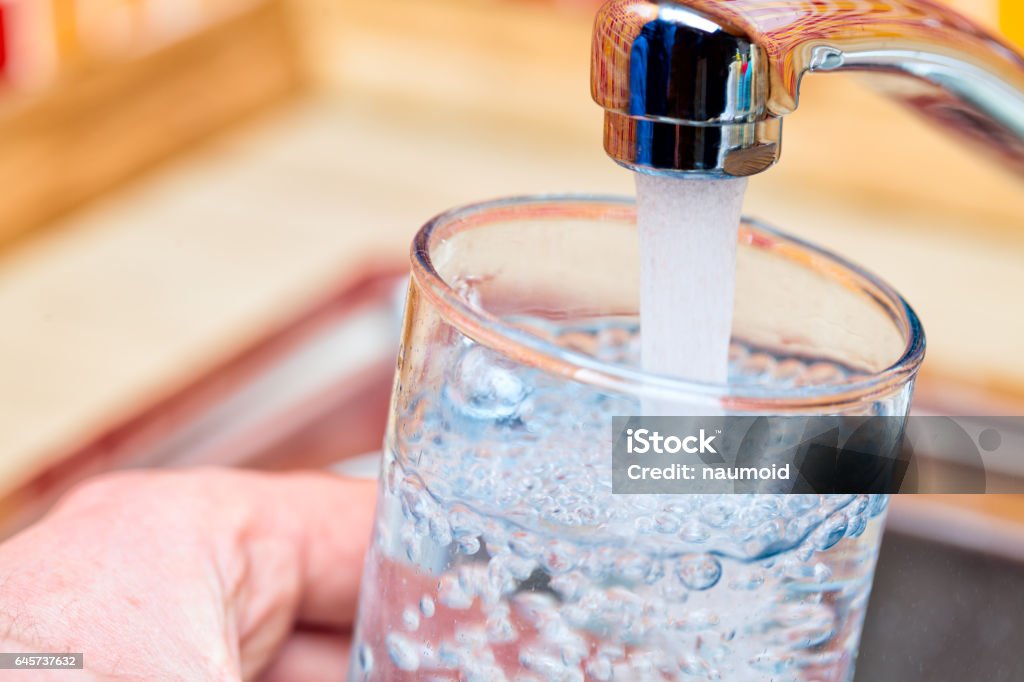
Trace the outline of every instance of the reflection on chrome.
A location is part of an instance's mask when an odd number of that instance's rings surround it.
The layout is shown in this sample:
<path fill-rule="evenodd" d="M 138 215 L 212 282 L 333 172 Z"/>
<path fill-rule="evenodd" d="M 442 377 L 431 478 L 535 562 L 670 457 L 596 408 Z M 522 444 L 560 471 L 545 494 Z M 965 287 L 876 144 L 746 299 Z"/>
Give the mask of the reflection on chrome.
<path fill-rule="evenodd" d="M 747 176 L 763 171 L 777 162 L 781 149 L 781 118 L 797 109 L 801 79 L 806 73 L 855 70 L 873 73 L 879 88 L 938 124 L 999 155 L 1016 170 L 1024 174 L 1024 56 L 962 15 L 927 0 L 852 1 L 768 0 L 612 0 L 599 9 L 594 30 L 591 86 L 594 100 L 605 109 L 605 149 L 618 163 L 642 172 Z"/>

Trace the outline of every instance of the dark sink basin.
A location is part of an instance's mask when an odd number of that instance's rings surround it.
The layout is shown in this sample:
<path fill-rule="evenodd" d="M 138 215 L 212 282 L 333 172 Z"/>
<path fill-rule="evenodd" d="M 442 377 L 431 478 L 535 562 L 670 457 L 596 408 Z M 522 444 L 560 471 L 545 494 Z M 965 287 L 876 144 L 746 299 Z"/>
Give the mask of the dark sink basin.
<path fill-rule="evenodd" d="M 1024 563 L 1019 556 L 1024 549 L 1024 532 L 1007 527 L 995 531 L 990 527 L 999 523 L 977 518 L 948 534 L 959 537 L 942 537 L 942 521 L 929 523 L 917 518 L 909 519 L 895 511 L 884 539 L 858 661 L 856 682 L 1024 682 Z"/>

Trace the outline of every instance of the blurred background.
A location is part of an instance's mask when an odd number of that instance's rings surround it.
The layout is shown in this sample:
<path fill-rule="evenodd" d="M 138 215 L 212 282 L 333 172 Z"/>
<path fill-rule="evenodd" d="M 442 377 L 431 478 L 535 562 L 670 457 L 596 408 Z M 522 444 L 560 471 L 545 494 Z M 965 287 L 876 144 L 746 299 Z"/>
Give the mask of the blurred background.
<path fill-rule="evenodd" d="M 503 195 L 563 191 L 633 193 L 631 176 L 608 160 L 601 149 L 602 113 L 589 99 L 589 42 L 594 0 L 0 0 L 0 522 L 7 533 L 35 517 L 56 494 L 86 474 L 122 466 L 222 463 L 278 467 L 320 464 L 378 448 L 396 343 L 401 279 L 413 233 L 429 217 L 454 205 Z M 1024 414 L 1024 184 L 976 151 L 936 132 L 847 76 L 815 76 L 806 82 L 800 109 L 788 121 L 782 165 L 752 180 L 746 213 L 836 250 L 886 277 L 914 304 L 927 327 L 930 349 L 919 391 L 919 410 L 947 414 Z M 1019 498 L 988 496 L 899 500 L 893 517 L 898 531 L 937 539 L 975 559 L 1009 545 L 1024 547 L 1024 507 Z M 1024 46 L 1024 7 L 1016 0 L 958 0 L 950 4 Z M 998 567 L 1017 565 L 1001 550 Z M 991 675 L 948 679 L 1009 679 Z"/>

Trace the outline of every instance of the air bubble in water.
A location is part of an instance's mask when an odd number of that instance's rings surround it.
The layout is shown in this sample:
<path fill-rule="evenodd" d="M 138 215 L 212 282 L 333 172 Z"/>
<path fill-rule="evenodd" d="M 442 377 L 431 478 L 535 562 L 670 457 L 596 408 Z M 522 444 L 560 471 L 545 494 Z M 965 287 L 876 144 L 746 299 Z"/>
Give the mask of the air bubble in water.
<path fill-rule="evenodd" d="M 885 495 L 869 495 L 869 503 L 868 512 L 871 517 L 874 517 L 879 515 L 887 509 L 889 501 L 889 496 Z"/>
<path fill-rule="evenodd" d="M 760 554 L 784 541 L 785 533 L 785 523 L 778 519 L 768 521 L 757 528 L 754 534 L 754 547 L 757 551 L 752 551 L 751 554 Z"/>
<path fill-rule="evenodd" d="M 790 666 L 790 659 L 784 651 L 764 650 L 754 657 L 750 662 L 753 667 L 764 672 L 777 675 L 784 672 Z"/>
<path fill-rule="evenodd" d="M 533 558 L 540 556 L 543 550 L 542 546 L 538 540 L 533 534 L 522 531 L 515 531 L 511 536 L 509 543 L 512 550 L 521 556 Z"/>
<path fill-rule="evenodd" d="M 406 671 L 417 671 L 420 665 L 420 661 L 419 656 L 414 645 L 406 639 L 400 635 L 392 633 L 387 636 L 385 641 L 391 660 L 398 669 Z"/>
<path fill-rule="evenodd" d="M 719 615 L 707 609 L 695 609 L 687 612 L 683 618 L 675 620 L 672 624 L 675 628 L 686 631 L 695 632 L 700 632 L 709 630 L 719 624 L 721 619 Z"/>
<path fill-rule="evenodd" d="M 458 547 L 459 551 L 468 556 L 476 555 L 480 550 L 481 544 L 479 538 L 475 536 L 464 536 L 458 539 Z"/>
<path fill-rule="evenodd" d="M 597 682 L 607 682 L 612 679 L 613 669 L 611 661 L 604 657 L 599 656 L 587 664 L 586 671 L 589 676 Z"/>
<path fill-rule="evenodd" d="M 403 611 L 402 618 L 403 624 L 407 630 L 414 631 L 419 628 L 420 622 L 419 613 L 414 609 L 408 608 Z"/>
<path fill-rule="evenodd" d="M 684 524 L 679 534 L 680 538 L 685 542 L 695 544 L 701 544 L 707 541 L 710 535 L 709 531 L 702 524 L 692 518 Z"/>
<path fill-rule="evenodd" d="M 418 475 L 408 474 L 401 481 L 399 485 L 400 497 L 403 510 L 407 518 L 418 522 L 427 516 L 427 497 L 424 493 L 426 487 L 423 481 Z"/>
<path fill-rule="evenodd" d="M 458 643 L 475 651 L 473 653 L 479 657 L 493 658 L 491 652 L 487 645 L 488 643 L 486 631 L 480 627 L 464 627 L 458 629 L 455 634 L 455 639 Z"/>
<path fill-rule="evenodd" d="M 850 518 L 848 527 L 846 533 L 847 537 L 854 538 L 860 537 L 865 531 L 869 520 L 866 513 L 860 513 Z"/>
<path fill-rule="evenodd" d="M 654 525 L 656 530 L 661 533 L 668 534 L 674 534 L 679 530 L 680 526 L 678 519 L 674 515 L 662 512 L 654 516 Z"/>
<path fill-rule="evenodd" d="M 652 571 L 652 562 L 646 555 L 639 553 L 632 552 L 627 550 L 616 560 L 614 566 L 616 574 L 623 580 L 629 583 L 636 583 L 645 582 L 648 576 Z"/>
<path fill-rule="evenodd" d="M 812 574 L 815 580 L 819 583 L 824 583 L 832 578 L 832 569 L 826 564 L 822 562 L 819 562 L 814 565 Z"/>
<path fill-rule="evenodd" d="M 698 554 L 684 557 L 680 559 L 676 567 L 676 574 L 680 581 L 691 590 L 702 591 L 714 587 L 722 576 L 722 566 L 716 558 L 707 554 Z"/>
<path fill-rule="evenodd" d="M 749 527 L 755 527 L 775 519 L 780 514 L 781 502 L 774 496 L 769 496 L 766 495 L 754 497 L 744 509 L 742 515 L 744 523 Z"/>
<path fill-rule="evenodd" d="M 734 513 L 734 508 L 731 502 L 721 499 L 717 499 L 711 501 L 703 506 L 701 510 L 701 516 L 705 523 L 710 526 L 716 528 L 723 528 L 727 526 L 731 523 Z"/>
<path fill-rule="evenodd" d="M 429 518 L 429 529 L 431 538 L 439 547 L 446 547 L 452 543 L 453 537 L 451 529 L 447 521 L 441 513 L 434 513 Z"/>
<path fill-rule="evenodd" d="M 443 575 L 439 581 L 437 594 L 440 602 L 449 608 L 461 610 L 469 608 L 473 604 L 473 599 L 462 587 L 458 578 L 452 575 Z"/>
<path fill-rule="evenodd" d="M 364 644 L 359 644 L 356 655 L 356 660 L 360 671 L 364 673 L 369 673 L 373 671 L 373 665 L 374 661 L 372 651 L 368 645 Z"/>
<path fill-rule="evenodd" d="M 477 420 L 497 421 L 508 420 L 522 415 L 531 390 L 518 375 L 514 364 L 482 346 L 474 345 L 464 352 L 459 360 L 445 389 L 446 398 L 463 414 Z"/>
<path fill-rule="evenodd" d="M 584 594 L 589 587 L 589 584 L 585 576 L 575 570 L 564 574 L 552 577 L 549 582 L 549 586 L 565 601 L 575 601 Z"/>
<path fill-rule="evenodd" d="M 555 680 L 567 682 L 582 682 L 583 674 L 579 669 L 570 667 L 558 657 L 552 656 L 538 650 L 524 649 L 520 654 L 520 662 L 526 669 L 539 674 L 544 680 Z"/>
<path fill-rule="evenodd" d="M 782 625 L 785 638 L 792 647 L 803 649 L 809 649 L 820 646 L 829 640 L 835 634 L 836 624 L 836 617 L 832 608 L 824 604 L 793 604 L 781 608 L 776 614 L 777 621 Z"/>
<path fill-rule="evenodd" d="M 707 661 L 700 657 L 692 654 L 682 654 L 679 659 L 679 670 L 689 676 L 709 679 L 711 668 Z"/>
<path fill-rule="evenodd" d="M 577 553 L 575 548 L 570 544 L 557 539 L 549 541 L 543 552 L 542 561 L 545 568 L 551 573 L 557 575 L 568 571 L 575 567 L 577 560 Z"/>
<path fill-rule="evenodd" d="M 461 650 L 450 643 L 444 643 L 438 650 L 438 661 L 442 666 L 450 668 L 456 668 L 460 665 L 461 655 Z"/>
<path fill-rule="evenodd" d="M 848 524 L 848 520 L 845 514 L 840 513 L 833 516 L 826 520 L 815 534 L 814 542 L 818 549 L 823 551 L 829 549 L 839 542 L 846 535 Z"/>
<path fill-rule="evenodd" d="M 753 591 L 758 589 L 765 583 L 766 577 L 764 573 L 752 570 L 750 571 L 741 572 L 740 576 L 729 584 L 730 589 L 737 590 Z"/>
<path fill-rule="evenodd" d="M 503 604 L 495 608 L 489 615 L 486 623 L 486 627 L 489 640 L 493 643 L 507 643 L 515 641 L 518 635 L 510 619 L 510 610 L 507 605 Z"/>

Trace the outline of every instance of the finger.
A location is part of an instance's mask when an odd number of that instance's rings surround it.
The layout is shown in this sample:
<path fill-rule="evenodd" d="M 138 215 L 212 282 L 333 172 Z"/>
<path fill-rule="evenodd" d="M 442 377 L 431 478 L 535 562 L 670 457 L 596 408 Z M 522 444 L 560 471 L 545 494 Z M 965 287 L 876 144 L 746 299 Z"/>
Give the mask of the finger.
<path fill-rule="evenodd" d="M 344 682 L 347 677 L 350 643 L 347 636 L 337 633 L 297 632 L 284 644 L 277 655 L 260 679 L 261 682 Z"/>
<path fill-rule="evenodd" d="M 95 524 L 106 516 L 126 517 L 130 520 L 116 526 L 147 536 L 150 528 L 161 528 L 183 538 L 193 534 L 198 545 L 207 545 L 218 562 L 229 598 L 242 613 L 253 613 L 254 622 L 280 615 L 284 610 L 305 624 L 337 628 L 349 625 L 352 621 L 375 509 L 376 483 L 320 472 L 273 474 L 220 469 L 208 469 L 195 471 L 117 475 L 82 489 L 50 516 Z M 133 536 L 121 538 L 121 542 L 137 546 L 142 542 Z"/>
<path fill-rule="evenodd" d="M 302 473 L 275 477 L 273 485 L 268 488 L 270 499 L 260 500 L 267 526 L 288 535 L 300 562 L 300 592 L 296 617 L 300 623 L 334 628 L 350 625 L 354 617 L 364 559 L 370 540 L 376 495 L 376 483 L 343 478 L 325 473 Z"/>
<path fill-rule="evenodd" d="M 241 670 L 247 680 L 263 669 L 294 631 L 297 620 L 332 627 L 352 622 L 375 505 L 375 484 L 321 473 L 277 475 L 210 469 L 201 471 L 121 474 L 103 477 L 77 488 L 38 526 L 5 544 L 0 560 L 5 591 L 18 594 L 19 612 L 37 640 L 42 636 L 50 651 L 67 647 L 65 637 L 70 635 L 78 651 L 86 650 L 96 672 L 144 670 L 152 661 L 149 645 L 154 638 L 181 651 L 203 651 L 206 673 L 188 678 L 222 678 L 211 671 Z M 109 647 L 109 639 L 115 635 L 121 645 L 134 632 L 135 647 Z M 60 561 L 34 547 L 60 545 Z M 58 634 L 43 632 L 48 620 Z"/>

